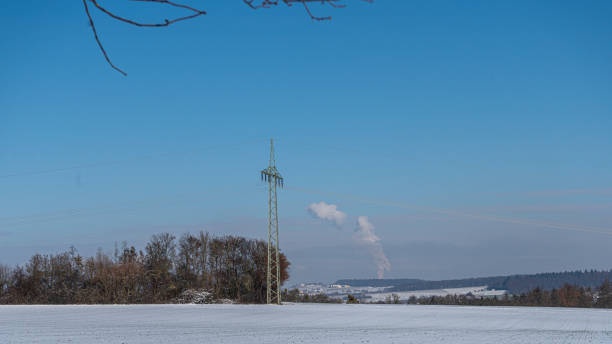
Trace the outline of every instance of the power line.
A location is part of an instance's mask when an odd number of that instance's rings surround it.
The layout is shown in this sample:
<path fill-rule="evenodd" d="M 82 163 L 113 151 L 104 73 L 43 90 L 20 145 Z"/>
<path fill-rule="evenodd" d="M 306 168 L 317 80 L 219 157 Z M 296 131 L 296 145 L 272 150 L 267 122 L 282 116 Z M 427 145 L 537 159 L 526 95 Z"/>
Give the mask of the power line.
<path fill-rule="evenodd" d="M 0 175 L 0 179 L 25 176 L 45 174 L 74 170 L 119 165 L 127 164 L 164 156 L 172 156 L 181 155 L 187 153 L 192 153 L 217 149 L 226 147 L 239 146 L 251 143 L 261 142 L 264 140 L 258 139 L 249 140 L 231 144 L 222 144 L 214 145 L 188 150 L 177 152 L 167 152 L 136 156 L 126 159 L 111 161 L 103 161 L 86 164 L 67 166 L 45 169 L 12 173 Z"/>
<path fill-rule="evenodd" d="M 152 206 L 156 206 L 180 203 L 192 201 L 193 197 L 198 197 L 206 194 L 210 194 L 213 191 L 220 191 L 227 192 L 227 189 L 217 189 L 213 190 L 202 190 L 202 192 L 197 193 L 179 194 L 167 197 L 149 198 L 145 200 L 136 201 L 131 203 L 117 204 L 106 204 L 92 207 L 65 209 L 51 212 L 0 218 L 0 225 L 3 227 L 29 225 L 40 223 L 46 223 L 59 220 L 70 219 L 77 217 L 119 213 L 132 211 Z"/>
<path fill-rule="evenodd" d="M 368 204 L 430 212 L 447 215 L 471 218 L 475 219 L 548 228 L 554 229 L 584 232 L 608 235 L 612 235 L 612 232 L 604 228 L 533 220 L 463 212 L 450 209 L 443 209 L 431 207 L 426 207 L 404 202 L 391 201 L 365 197 L 342 193 L 338 193 L 294 186 L 287 186 L 288 190 L 304 193 L 346 199 Z M 144 200 L 122 205 L 103 205 L 94 207 L 65 209 L 51 212 L 0 218 L 0 225 L 4 227 L 37 224 L 84 216 L 91 216 L 121 212 L 131 211 L 146 207 L 166 204 L 166 202 L 179 203 L 189 201 L 191 197 L 197 197 L 205 193 L 198 193 L 182 194 L 166 197 Z"/>
<path fill-rule="evenodd" d="M 364 203 L 401 208 L 432 212 L 436 213 L 491 221 L 550 228 L 554 229 L 594 233 L 608 235 L 612 236 L 612 231 L 601 228 L 586 226 L 580 226 L 568 224 L 562 224 L 525 219 L 504 217 L 471 213 L 452 210 L 420 206 L 408 203 L 382 200 L 378 199 L 362 197 L 348 194 L 330 192 L 293 186 L 287 187 L 287 189 L 299 192 L 327 196 L 342 198 L 356 201 Z"/>
<path fill-rule="evenodd" d="M 292 186 L 287 188 L 294 191 L 349 199 L 365 203 L 431 212 L 448 215 L 472 218 L 476 219 L 556 229 L 594 233 L 608 235 L 612 235 L 612 231 L 601 228 L 568 224 L 564 224 L 526 219 L 504 217 L 464 212 L 447 209 L 420 206 L 403 202 L 390 201 L 345 194 Z M 176 155 L 183 153 L 188 153 L 241 145 L 263 141 L 259 139 L 244 141 L 232 144 L 225 144 L 215 145 L 179 152 L 169 152 L 139 156 L 123 160 L 101 162 L 25 172 L 0 175 L 0 178 L 6 178 L 31 175 L 51 173 L 86 168 L 91 168 L 136 162 L 142 160 L 161 156 Z M 88 214 L 89 212 L 101 209 L 109 209 L 112 213 L 117 206 L 105 207 L 100 207 L 62 210 L 53 212 L 11 217 L 0 218 L 0 223 L 4 221 L 4 225 L 20 225 L 44 222 L 84 215 L 95 215 L 100 212 Z M 131 210 L 122 207 L 119 211 Z M 353 151 L 357 153 L 366 153 L 361 151 Z M 339 146 L 333 149 L 341 149 Z"/>

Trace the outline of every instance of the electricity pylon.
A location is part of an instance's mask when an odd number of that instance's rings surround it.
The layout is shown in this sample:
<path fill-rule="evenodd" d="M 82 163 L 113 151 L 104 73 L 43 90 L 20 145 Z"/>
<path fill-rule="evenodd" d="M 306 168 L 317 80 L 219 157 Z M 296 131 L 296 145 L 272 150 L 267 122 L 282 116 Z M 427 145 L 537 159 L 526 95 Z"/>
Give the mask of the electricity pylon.
<path fill-rule="evenodd" d="M 281 289 L 279 241 L 277 206 L 277 186 L 282 188 L 284 184 L 283 178 L 276 168 L 275 161 L 273 139 L 269 140 L 271 145 L 269 165 L 266 169 L 261 171 L 261 178 L 268 183 L 268 226 L 267 267 L 267 304 L 281 304 Z"/>

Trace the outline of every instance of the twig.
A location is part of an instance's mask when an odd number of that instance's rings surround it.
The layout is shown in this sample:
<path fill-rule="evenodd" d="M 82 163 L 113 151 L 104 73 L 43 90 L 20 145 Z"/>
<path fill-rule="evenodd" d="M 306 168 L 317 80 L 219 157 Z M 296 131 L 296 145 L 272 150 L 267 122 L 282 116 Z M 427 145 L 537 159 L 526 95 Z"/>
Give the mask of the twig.
<path fill-rule="evenodd" d="M 88 9 L 87 0 L 83 0 L 84 7 L 89 20 L 89 23 L 92 29 L 95 39 L 105 58 L 108 63 L 111 67 L 119 72 L 125 76 L 127 76 L 127 73 L 122 70 L 114 65 L 111 61 L 102 44 L 98 37 L 96 29 L 93 21 Z"/>
<path fill-rule="evenodd" d="M 317 17 L 313 15 L 308 6 L 306 3 L 306 0 L 301 0 L 302 3 L 308 14 L 310 15 L 311 19 L 319 21 L 327 20 L 331 20 L 332 17 L 331 16 L 323 17 Z M 326 2 L 333 3 L 332 1 L 328 1 Z M 285 1 L 288 2 L 288 0 Z"/>
<path fill-rule="evenodd" d="M 125 76 L 128 74 L 123 71 L 112 63 L 99 38 L 92 18 L 88 6 L 88 1 L 96 7 L 97 9 L 115 19 L 126 23 L 140 27 L 165 27 L 177 22 L 194 18 L 206 14 L 206 12 L 181 4 L 166 0 L 133 0 L 131 1 L 152 2 L 166 4 L 171 6 L 186 9 L 195 13 L 194 14 L 187 16 L 176 18 L 171 20 L 165 19 L 163 23 L 141 23 L 115 14 L 98 4 L 98 0 L 83 0 L 83 4 L 96 41 L 105 58 L 111 67 Z"/>
<path fill-rule="evenodd" d="M 148 2 L 153 2 L 167 4 L 171 6 L 183 8 L 187 9 L 196 13 L 189 16 L 180 17 L 175 19 L 170 20 L 166 19 L 163 23 L 142 23 L 131 20 L 120 16 L 115 14 L 104 8 L 98 4 L 97 0 L 88 0 L 101 11 L 115 19 L 122 21 L 126 23 L 140 27 L 164 27 L 177 22 L 194 18 L 198 16 L 206 14 L 206 11 L 201 11 L 185 5 L 175 3 L 165 0 L 133 0 L 131 1 Z"/>
<path fill-rule="evenodd" d="M 247 5 L 254 9 L 265 8 L 269 8 L 274 5 L 278 5 L 279 1 L 284 2 L 287 6 L 291 6 L 295 3 L 301 3 L 311 18 L 311 19 L 319 21 L 327 20 L 331 20 L 333 18 L 331 16 L 321 17 L 315 16 L 309 8 L 308 3 L 316 2 L 323 4 L 327 3 L 328 4 L 335 8 L 342 8 L 347 7 L 343 4 L 337 4 L 338 0 L 278 0 L 274 1 L 270 0 L 262 0 L 258 6 L 254 4 L 255 0 L 243 0 Z M 362 0 L 371 3 L 374 1 L 372 0 Z"/>
<path fill-rule="evenodd" d="M 82 0 L 86 13 L 96 41 L 106 60 L 111 67 L 127 77 L 125 72 L 112 63 L 98 36 L 95 25 L 89 10 L 88 1 L 99 10 L 112 18 L 134 26 L 143 27 L 166 27 L 174 23 L 194 18 L 206 14 L 206 12 L 186 5 L 167 0 L 132 0 L 130 1 L 159 3 L 187 10 L 193 12 L 193 14 L 169 20 L 167 19 L 160 23 L 142 23 L 116 14 L 99 5 L 98 0 Z M 338 0 L 261 0 L 260 4 L 255 4 L 255 0 L 243 0 L 243 2 L 253 9 L 267 8 L 278 5 L 280 1 L 284 2 L 287 6 L 291 6 L 295 3 L 301 3 L 307 12 L 313 20 L 321 21 L 326 20 L 331 20 L 332 16 L 318 17 L 313 14 L 309 8 L 308 3 L 317 2 L 324 4 L 326 3 L 335 8 L 344 8 L 345 4 L 337 4 Z M 362 0 L 370 3 L 374 0 Z"/>

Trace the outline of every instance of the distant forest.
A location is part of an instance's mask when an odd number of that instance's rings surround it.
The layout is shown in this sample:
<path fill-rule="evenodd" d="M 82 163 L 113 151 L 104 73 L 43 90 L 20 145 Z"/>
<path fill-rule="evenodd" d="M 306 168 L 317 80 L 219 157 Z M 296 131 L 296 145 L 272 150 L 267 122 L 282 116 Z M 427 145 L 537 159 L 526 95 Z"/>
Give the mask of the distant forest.
<path fill-rule="evenodd" d="M 507 290 L 510 294 L 517 295 L 531 291 L 537 288 L 541 290 L 549 291 L 561 288 L 565 285 L 569 285 L 594 289 L 599 287 L 607 280 L 612 281 L 612 270 L 606 271 L 584 270 L 586 271 L 577 271 L 553 273 L 543 273 L 528 275 L 518 275 L 460 279 L 451 280 L 431 281 L 416 279 L 348 279 L 338 280 L 336 284 L 356 286 L 375 286 L 379 287 L 392 286 L 391 292 L 408 291 L 467 287 L 476 286 L 482 286 L 486 285 L 490 288 L 500 290 Z"/>
<path fill-rule="evenodd" d="M 228 299 L 243 303 L 266 303 L 266 284 L 267 244 L 262 241 L 233 236 L 215 237 L 201 231 L 198 235 L 185 234 L 177 241 L 174 235 L 166 233 L 153 236 L 143 251 L 125 245 L 115 249 L 114 255 L 108 255 L 101 250 L 93 257 L 82 257 L 74 248 L 64 253 L 45 255 L 35 254 L 25 265 L 12 268 L 0 264 L 0 304 L 113 304 L 170 303 L 187 290 L 205 290 L 211 293 L 214 299 Z M 286 281 L 289 277 L 288 271 L 289 263 L 285 255 L 281 253 L 281 281 Z"/>
<path fill-rule="evenodd" d="M 439 305 L 460 305 L 483 306 L 524 306 L 547 307 L 569 307 L 592 308 L 612 308 L 612 286 L 609 281 L 605 281 L 602 285 L 595 289 L 566 284 L 558 289 L 554 288 L 550 291 L 537 288 L 527 292 L 516 295 L 510 295 L 506 294 L 502 297 L 475 297 L 472 295 L 455 295 L 424 297 L 419 298 L 413 297 L 406 302 L 412 304 Z M 399 299 L 394 293 L 386 303 L 398 303 Z"/>

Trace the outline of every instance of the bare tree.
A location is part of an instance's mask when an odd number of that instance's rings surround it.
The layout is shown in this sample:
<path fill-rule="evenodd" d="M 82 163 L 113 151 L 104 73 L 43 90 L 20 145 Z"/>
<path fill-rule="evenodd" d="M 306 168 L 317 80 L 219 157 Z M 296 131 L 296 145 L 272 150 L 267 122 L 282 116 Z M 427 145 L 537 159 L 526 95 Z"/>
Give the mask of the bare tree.
<path fill-rule="evenodd" d="M 153 28 L 165 27 L 178 22 L 195 18 L 206 14 L 206 12 L 187 5 L 167 0 L 130 0 L 141 2 L 157 3 L 183 9 L 191 14 L 171 19 L 165 19 L 161 22 L 153 23 L 144 23 L 127 18 L 112 11 L 100 5 L 98 0 L 82 0 L 85 11 L 95 39 L 104 57 L 110 66 L 127 77 L 127 73 L 113 64 L 106 51 L 99 37 L 92 17 L 90 12 L 89 5 L 116 20 L 135 26 Z M 307 4 L 314 2 L 324 4 L 328 4 L 336 8 L 346 7 L 342 4 L 338 4 L 339 0 L 249 0 L 243 0 L 244 3 L 254 9 L 267 8 L 278 5 L 281 1 L 289 7 L 296 3 L 301 3 L 311 18 L 318 21 L 326 20 L 330 20 L 331 16 L 322 17 L 314 16 Z M 362 0 L 370 3 L 374 0 Z"/>
<path fill-rule="evenodd" d="M 10 267 L 6 266 L 7 265 L 0 264 L 0 299 L 8 288 L 11 278 L 12 271 L 11 271 Z"/>

